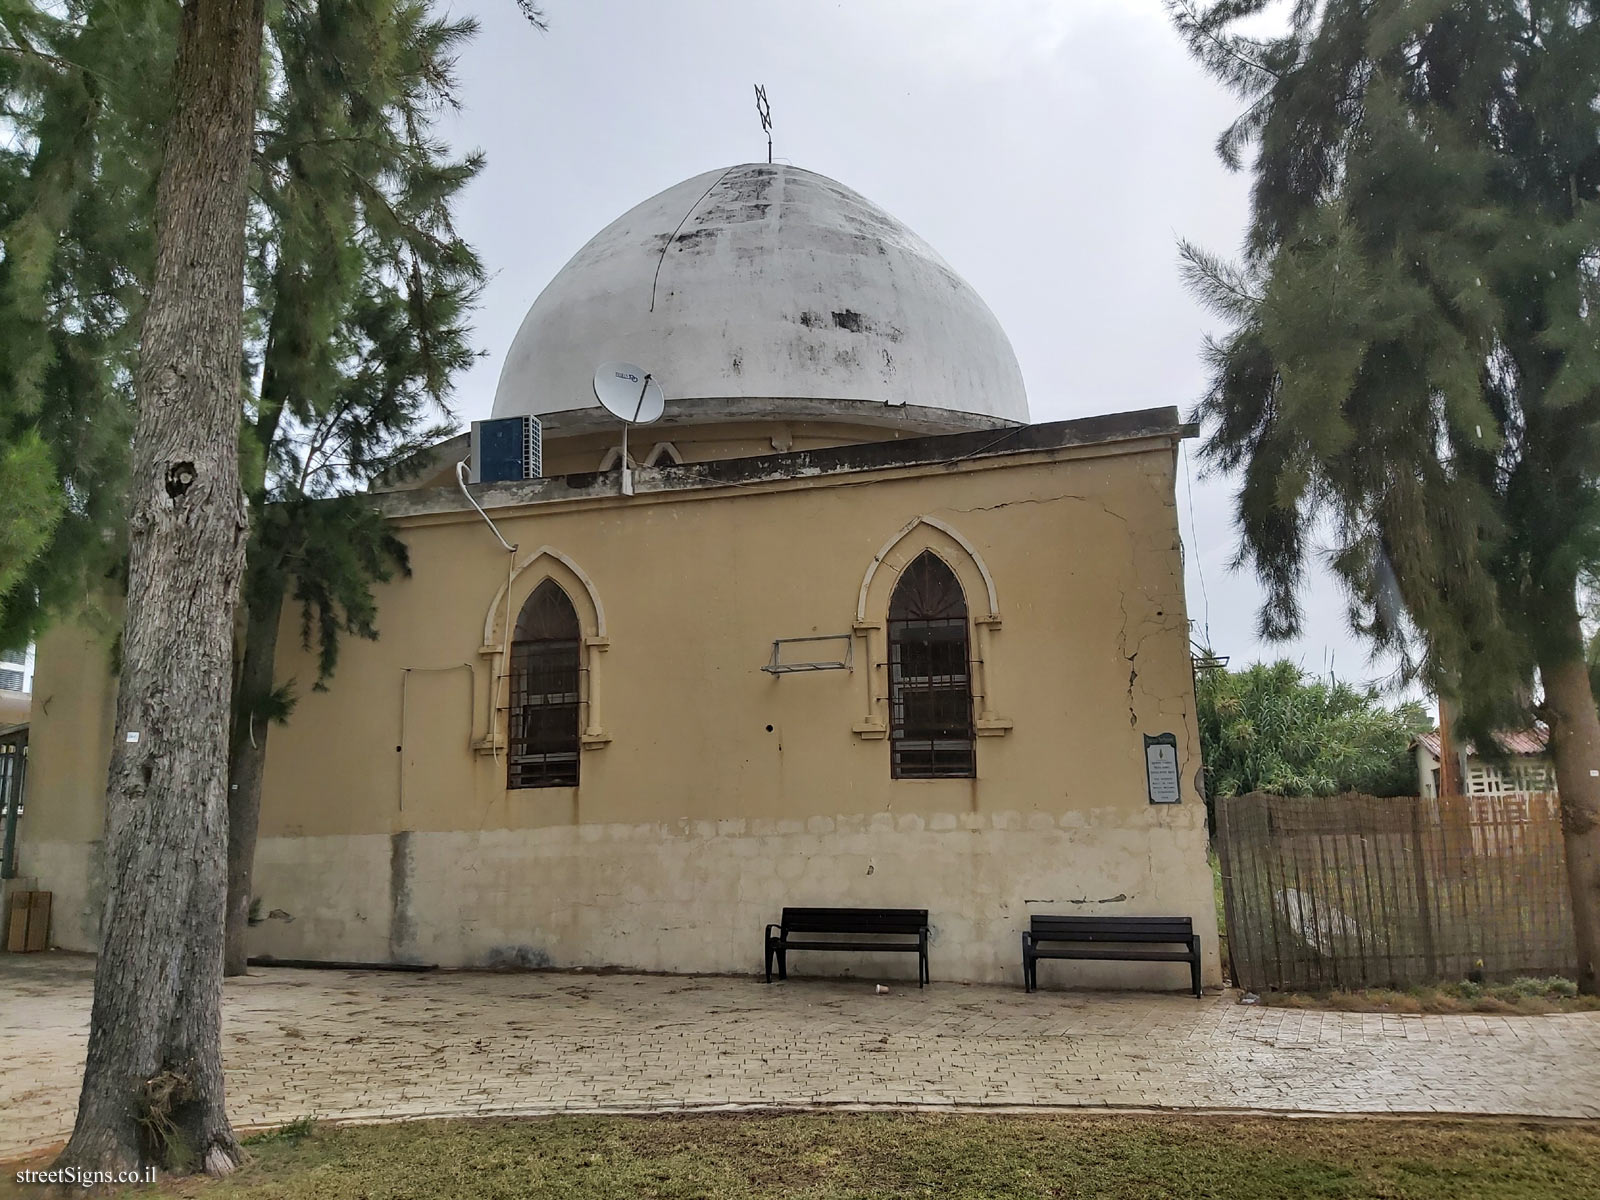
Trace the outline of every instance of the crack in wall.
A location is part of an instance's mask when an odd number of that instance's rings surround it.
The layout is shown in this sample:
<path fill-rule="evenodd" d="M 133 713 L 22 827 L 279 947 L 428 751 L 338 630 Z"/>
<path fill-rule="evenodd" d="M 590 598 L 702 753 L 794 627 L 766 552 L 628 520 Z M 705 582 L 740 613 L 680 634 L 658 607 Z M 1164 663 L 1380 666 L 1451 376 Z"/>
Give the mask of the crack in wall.
<path fill-rule="evenodd" d="M 964 508 L 947 508 L 941 511 L 965 514 L 994 511 L 1017 506 L 1050 504 L 1060 501 L 1072 501 L 1085 504 L 1098 509 L 1106 515 L 1127 525 L 1128 519 L 1101 502 L 1089 497 L 1072 493 L 1063 493 L 1057 495 L 1033 498 L 1023 498 L 999 502 L 991 505 L 980 505 Z"/>
<path fill-rule="evenodd" d="M 1140 649 L 1136 648 L 1133 653 L 1129 655 L 1127 643 L 1129 619 L 1126 589 L 1119 589 L 1118 603 L 1121 614 L 1121 622 L 1118 638 L 1118 651 L 1121 657 L 1130 664 L 1126 693 L 1130 728 L 1137 728 L 1138 722 L 1135 701 L 1134 690 L 1138 674 L 1136 662 Z M 1139 645 L 1142 649 L 1142 638 Z"/>
<path fill-rule="evenodd" d="M 1137 662 L 1146 642 L 1151 638 L 1180 632 L 1180 623 L 1158 611 L 1159 622 L 1151 619 L 1141 621 L 1142 631 L 1130 652 L 1128 639 L 1131 620 L 1127 603 L 1127 593 L 1125 589 L 1119 591 L 1118 601 L 1121 620 L 1118 636 L 1118 654 L 1130 666 L 1126 692 L 1130 723 L 1130 728 L 1138 728 L 1137 706 L 1134 694 L 1139 674 Z M 1180 706 L 1180 713 L 1186 715 L 1188 710 L 1182 698 L 1162 697 L 1157 702 L 1157 712 L 1163 715 L 1171 715 L 1167 704 L 1175 702 Z"/>

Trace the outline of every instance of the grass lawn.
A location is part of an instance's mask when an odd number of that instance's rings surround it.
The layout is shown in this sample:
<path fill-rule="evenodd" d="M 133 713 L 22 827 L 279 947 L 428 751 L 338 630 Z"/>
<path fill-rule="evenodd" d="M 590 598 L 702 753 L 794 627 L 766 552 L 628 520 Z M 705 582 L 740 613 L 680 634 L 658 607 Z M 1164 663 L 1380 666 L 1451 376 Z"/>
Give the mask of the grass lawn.
<path fill-rule="evenodd" d="M 1600 1126 L 1447 1121 L 1349 1120 L 1122 1115 L 1007 1115 L 837 1114 L 610 1117 L 424 1122 L 363 1127 L 319 1128 L 255 1140 L 252 1162 L 227 1181 L 177 1180 L 126 1195 L 275 1200 L 488 1200 L 492 1198 L 702 1198 L 1063 1197 L 1102 1200 L 1321 1198 L 1572 1200 L 1600 1197 Z"/>
<path fill-rule="evenodd" d="M 1546 979 L 1525 978 L 1501 984 L 1477 984 L 1469 981 L 1397 990 L 1379 988 L 1319 993 L 1266 993 L 1259 998 L 1262 1004 L 1278 1007 L 1326 1009 L 1357 1012 L 1546 1014 L 1556 1012 L 1600 1011 L 1600 997 L 1577 994 L 1576 985 L 1570 980 L 1554 977 Z"/>

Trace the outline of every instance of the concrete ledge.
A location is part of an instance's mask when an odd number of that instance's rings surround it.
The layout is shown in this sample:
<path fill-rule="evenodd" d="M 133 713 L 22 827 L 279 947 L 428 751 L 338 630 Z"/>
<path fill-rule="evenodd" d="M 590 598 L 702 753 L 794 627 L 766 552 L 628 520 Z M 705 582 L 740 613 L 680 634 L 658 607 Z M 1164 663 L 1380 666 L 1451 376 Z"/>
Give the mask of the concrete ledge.
<path fill-rule="evenodd" d="M 1193 431 L 1181 422 L 1177 407 L 1163 407 L 1049 423 L 928 436 L 760 456 L 637 469 L 634 473 L 635 493 L 672 493 L 804 478 L 812 479 L 898 468 L 944 468 L 953 463 L 1070 448 L 1100 446 L 1147 439 L 1166 439 L 1175 444 Z M 617 479 L 611 474 L 578 473 L 557 477 L 469 486 L 469 491 L 480 506 L 488 509 L 597 498 L 617 498 Z M 375 493 L 372 501 L 389 517 L 399 517 L 471 511 L 458 486 Z"/>

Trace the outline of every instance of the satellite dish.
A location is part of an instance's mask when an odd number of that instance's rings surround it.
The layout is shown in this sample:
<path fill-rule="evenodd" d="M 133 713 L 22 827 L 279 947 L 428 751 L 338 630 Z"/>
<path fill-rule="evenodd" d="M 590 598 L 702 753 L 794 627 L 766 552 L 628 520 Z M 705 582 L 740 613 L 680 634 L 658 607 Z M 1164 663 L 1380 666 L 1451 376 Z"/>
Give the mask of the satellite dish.
<path fill-rule="evenodd" d="M 623 438 L 621 460 L 621 490 L 623 495 L 633 496 L 633 483 L 627 447 L 628 431 L 632 424 L 649 424 L 659 419 L 664 413 L 664 396 L 659 383 L 643 368 L 627 362 L 602 363 L 594 375 L 593 386 L 597 399 L 604 408 L 623 422 Z"/>
<path fill-rule="evenodd" d="M 664 410 L 664 397 L 661 387 L 647 371 L 634 364 L 623 362 L 610 362 L 600 365 L 595 374 L 593 384 L 595 394 L 601 405 L 611 413 L 629 424 L 648 424 L 660 419 Z"/>

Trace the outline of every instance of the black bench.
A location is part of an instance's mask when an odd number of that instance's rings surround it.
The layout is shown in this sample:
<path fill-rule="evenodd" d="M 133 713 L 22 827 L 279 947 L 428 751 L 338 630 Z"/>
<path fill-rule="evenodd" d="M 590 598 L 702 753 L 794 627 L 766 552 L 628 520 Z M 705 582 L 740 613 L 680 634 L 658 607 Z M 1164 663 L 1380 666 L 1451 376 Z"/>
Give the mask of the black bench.
<path fill-rule="evenodd" d="M 1194 996 L 1201 997 L 1200 939 L 1194 934 L 1191 917 L 1054 916 L 1037 914 L 1031 918 L 1031 929 L 1022 934 L 1023 962 L 1025 989 L 1030 992 L 1037 988 L 1037 961 L 1042 958 L 1067 959 L 1189 962 Z"/>
<path fill-rule="evenodd" d="M 835 908 L 786 908 L 782 912 L 781 924 L 767 924 L 765 939 L 766 982 L 771 983 L 775 959 L 780 980 L 786 979 L 786 955 L 789 950 L 813 950 L 917 953 L 919 957 L 919 988 L 929 980 L 927 950 L 929 934 L 928 910 Z"/>

